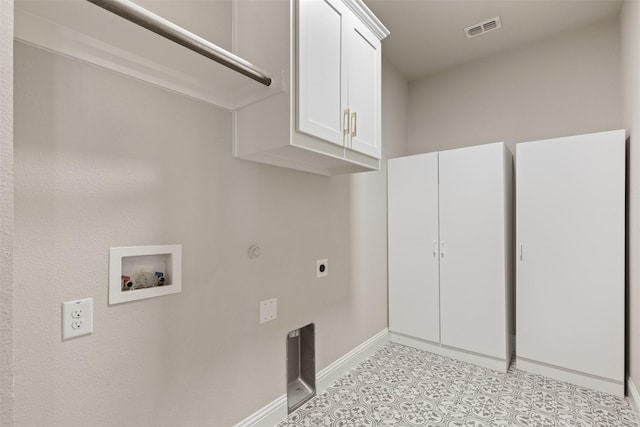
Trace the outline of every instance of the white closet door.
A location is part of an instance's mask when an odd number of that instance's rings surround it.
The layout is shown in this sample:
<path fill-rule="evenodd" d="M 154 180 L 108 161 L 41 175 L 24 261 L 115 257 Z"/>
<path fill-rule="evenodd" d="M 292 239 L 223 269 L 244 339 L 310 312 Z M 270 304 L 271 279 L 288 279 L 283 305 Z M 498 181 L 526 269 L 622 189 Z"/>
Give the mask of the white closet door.
<path fill-rule="evenodd" d="M 502 359 L 506 358 L 505 271 L 505 210 L 504 143 L 496 143 L 441 152 L 439 158 L 440 184 L 440 247 L 441 344 Z"/>
<path fill-rule="evenodd" d="M 438 153 L 425 154 L 388 160 L 388 245 L 389 281 L 389 331 L 439 343 L 439 301 L 438 268 Z"/>
<path fill-rule="evenodd" d="M 339 145 L 344 145 L 343 124 L 343 113 L 346 108 L 347 97 L 346 86 L 347 79 L 346 52 L 344 45 L 345 29 L 350 20 L 350 13 L 341 0 L 306 0 L 297 2 L 299 23 L 298 28 L 298 107 L 297 130 Z"/>
<path fill-rule="evenodd" d="M 516 261 L 517 281 L 516 304 L 517 357 L 619 381 L 624 379 L 624 296 L 625 160 L 624 131 L 609 132 L 517 144 L 517 239 L 518 257 Z"/>

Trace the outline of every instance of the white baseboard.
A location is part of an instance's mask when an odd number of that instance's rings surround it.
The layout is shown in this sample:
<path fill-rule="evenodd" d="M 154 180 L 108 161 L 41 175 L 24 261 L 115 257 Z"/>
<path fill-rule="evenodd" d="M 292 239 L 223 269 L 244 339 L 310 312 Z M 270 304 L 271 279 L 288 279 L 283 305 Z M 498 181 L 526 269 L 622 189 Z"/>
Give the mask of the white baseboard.
<path fill-rule="evenodd" d="M 389 333 L 388 329 L 384 329 L 317 373 L 316 378 L 316 393 L 319 394 L 345 374 L 377 351 L 389 341 Z M 238 423 L 233 427 L 272 427 L 282 421 L 287 417 L 287 399 L 286 394 L 284 394 Z"/>
<path fill-rule="evenodd" d="M 287 398 L 286 394 L 284 394 L 238 423 L 233 427 L 272 427 L 276 425 L 281 421 L 287 417 Z"/>
<path fill-rule="evenodd" d="M 628 391 L 629 397 L 634 407 L 634 409 L 636 413 L 640 413 L 640 394 L 635 386 L 630 376 L 628 379 Z"/>
<path fill-rule="evenodd" d="M 316 386 L 317 390 L 323 390 L 329 386 L 363 361 L 372 355 L 389 341 L 389 333 L 388 329 L 384 329 L 343 356 L 322 370 L 317 375 L 317 382 Z"/>
<path fill-rule="evenodd" d="M 624 380 L 618 381 L 602 377 L 587 374 L 580 372 L 535 361 L 517 356 L 517 368 L 521 370 L 582 386 L 594 389 L 620 397 L 624 397 Z"/>
<path fill-rule="evenodd" d="M 508 369 L 510 364 L 510 359 L 501 359 L 469 352 L 449 347 L 400 334 L 394 333 L 389 333 L 390 341 L 422 350 L 474 364 L 490 369 L 505 373 Z"/>

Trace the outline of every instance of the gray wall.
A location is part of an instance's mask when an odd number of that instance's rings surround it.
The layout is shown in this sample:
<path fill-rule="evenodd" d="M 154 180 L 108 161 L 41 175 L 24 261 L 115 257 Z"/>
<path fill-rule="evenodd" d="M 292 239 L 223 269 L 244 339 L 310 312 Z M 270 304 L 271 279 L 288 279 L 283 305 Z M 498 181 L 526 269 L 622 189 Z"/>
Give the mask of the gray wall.
<path fill-rule="evenodd" d="M 287 331 L 315 321 L 318 371 L 387 326 L 386 231 L 386 171 L 330 178 L 233 159 L 230 113 L 122 76 L 18 43 L 16 47 L 15 124 L 16 223 L 15 252 L 15 417 L 17 425 L 232 425 L 285 392 L 285 338 Z M 113 306 L 107 304 L 108 247 L 172 243 L 183 244 L 183 293 Z M 407 83 L 386 63 L 383 69 L 383 144 L 385 156 L 397 156 L 406 153 Z M 62 343 L 59 305 L 66 300 L 94 297 L 94 334 Z M 278 320 L 260 325 L 258 321 L 259 301 L 278 297 Z M 315 259 L 329 258 L 330 273 L 327 279 L 315 280 Z M 263 254 L 253 261 L 246 255 L 249 245 L 259 243 Z"/>
<path fill-rule="evenodd" d="M 12 249 L 13 239 L 13 0 L 1 0 L 0 5 L 0 425 L 7 426 L 12 425 L 13 417 L 13 301 L 13 253 Z"/>
<path fill-rule="evenodd" d="M 628 186 L 627 190 L 628 204 L 628 252 L 627 256 L 628 264 L 628 293 L 627 297 L 629 322 L 628 327 L 629 346 L 627 350 L 630 377 L 636 388 L 640 387 L 640 264 L 637 259 L 640 251 L 640 147 L 640 2 L 626 0 L 620 15 L 624 95 L 624 125 L 630 138 L 628 154 Z"/>
<path fill-rule="evenodd" d="M 409 153 L 414 154 L 499 141 L 504 141 L 514 153 L 515 142 L 520 142 L 621 128 L 620 51 L 617 19 L 613 19 L 584 28 L 563 33 L 517 49 L 478 60 L 446 71 L 435 76 L 410 83 L 409 120 Z"/>

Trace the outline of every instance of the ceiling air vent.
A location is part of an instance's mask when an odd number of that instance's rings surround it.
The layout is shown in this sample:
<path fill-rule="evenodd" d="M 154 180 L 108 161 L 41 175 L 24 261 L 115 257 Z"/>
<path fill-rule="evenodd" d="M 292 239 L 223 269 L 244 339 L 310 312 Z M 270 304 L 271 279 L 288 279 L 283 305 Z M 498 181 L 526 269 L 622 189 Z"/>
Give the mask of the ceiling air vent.
<path fill-rule="evenodd" d="M 496 17 L 477 24 L 468 27 L 464 29 L 467 38 L 471 38 L 500 28 L 502 27 L 501 21 L 499 16 Z"/>

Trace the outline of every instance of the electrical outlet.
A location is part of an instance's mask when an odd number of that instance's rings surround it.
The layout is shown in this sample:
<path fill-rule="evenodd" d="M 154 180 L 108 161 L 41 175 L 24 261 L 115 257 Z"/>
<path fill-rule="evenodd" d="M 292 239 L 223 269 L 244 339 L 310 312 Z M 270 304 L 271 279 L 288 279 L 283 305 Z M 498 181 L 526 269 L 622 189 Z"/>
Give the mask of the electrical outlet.
<path fill-rule="evenodd" d="M 86 299 L 71 301 L 63 303 L 62 312 L 62 330 L 63 340 L 79 336 L 91 334 L 93 331 L 92 297 Z"/>
<path fill-rule="evenodd" d="M 260 322 L 261 324 L 269 321 L 277 319 L 277 298 L 270 299 L 260 302 Z"/>
<path fill-rule="evenodd" d="M 328 276 L 329 272 L 328 267 L 328 259 L 322 259 L 316 261 L 316 278 L 320 278 Z"/>

